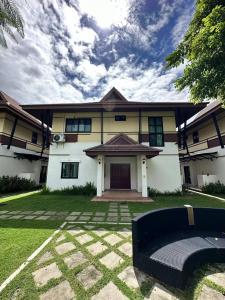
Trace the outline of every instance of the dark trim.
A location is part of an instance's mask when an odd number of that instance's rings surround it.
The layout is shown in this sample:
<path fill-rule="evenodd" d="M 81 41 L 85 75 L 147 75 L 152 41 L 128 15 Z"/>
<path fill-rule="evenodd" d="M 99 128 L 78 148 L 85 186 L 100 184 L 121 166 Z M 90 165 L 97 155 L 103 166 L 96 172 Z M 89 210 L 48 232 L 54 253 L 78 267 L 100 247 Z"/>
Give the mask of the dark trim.
<path fill-rule="evenodd" d="M 139 121 L 139 129 L 138 138 L 139 144 L 142 143 L 142 120 L 141 116 L 142 118 L 141 112 L 142 114 L 141 109 L 139 109 L 139 113 L 138 117 Z"/>
<path fill-rule="evenodd" d="M 177 143 L 178 139 L 178 134 L 176 133 L 164 133 L 164 142 L 172 142 Z M 142 142 L 144 142 L 148 143 L 149 141 L 149 134 L 145 134 L 147 133 L 143 134 L 142 132 L 141 137 Z"/>
<path fill-rule="evenodd" d="M 13 138 L 11 142 L 11 146 L 14 146 L 20 148 L 26 149 L 26 144 L 28 144 L 24 141 L 20 140 L 16 138 Z M 6 135 L 2 134 L 0 134 L 0 143 L 4 145 L 8 145 L 9 143 L 9 141 L 10 137 Z"/>
<path fill-rule="evenodd" d="M 61 179 L 78 179 L 79 173 L 79 162 L 61 162 Z M 78 165 L 77 176 L 78 177 L 63 177 L 63 164 L 65 164 L 66 163 L 72 163 L 72 164 L 76 163 Z"/>
<path fill-rule="evenodd" d="M 211 148 L 216 147 L 221 145 L 219 140 L 217 136 L 216 138 L 209 140 L 207 140 L 208 148 Z M 221 136 L 223 142 L 225 145 L 225 136 Z"/>
<path fill-rule="evenodd" d="M 64 134 L 65 136 L 65 141 L 68 143 L 74 143 L 78 141 L 78 134 Z"/>
<path fill-rule="evenodd" d="M 147 158 L 150 158 L 159 155 L 159 153 L 158 151 L 152 152 L 154 151 L 133 151 L 135 152 L 129 151 L 119 151 L 119 149 L 118 152 L 114 151 L 105 150 L 107 151 L 85 151 L 87 155 L 91 157 L 95 157 L 101 154 L 102 155 L 116 157 L 132 156 L 141 155 L 146 155 Z"/>
<path fill-rule="evenodd" d="M 15 118 L 11 132 L 7 147 L 7 149 L 10 149 L 10 147 L 12 143 L 13 138 L 16 128 L 18 120 L 18 117 L 15 117 Z"/>
<path fill-rule="evenodd" d="M 221 148 L 224 148 L 224 144 L 221 134 L 219 126 L 217 120 L 216 116 L 213 112 L 212 116 L 213 122 L 215 126 L 217 134 Z"/>
<path fill-rule="evenodd" d="M 41 117 L 41 121 L 42 135 L 42 146 L 41 155 L 40 156 L 42 157 L 45 147 L 45 132 L 44 121 L 44 117 L 43 113 Z"/>
<path fill-rule="evenodd" d="M 187 155 L 191 155 L 189 153 L 189 149 L 187 144 L 187 140 L 186 131 L 187 121 L 185 121 L 184 124 L 184 129 L 182 133 L 183 135 L 183 142 L 184 146 L 183 149 L 186 149 L 187 153 Z"/>
<path fill-rule="evenodd" d="M 104 131 L 103 126 L 103 110 L 101 110 L 101 144 L 103 144 L 103 129 Z"/>

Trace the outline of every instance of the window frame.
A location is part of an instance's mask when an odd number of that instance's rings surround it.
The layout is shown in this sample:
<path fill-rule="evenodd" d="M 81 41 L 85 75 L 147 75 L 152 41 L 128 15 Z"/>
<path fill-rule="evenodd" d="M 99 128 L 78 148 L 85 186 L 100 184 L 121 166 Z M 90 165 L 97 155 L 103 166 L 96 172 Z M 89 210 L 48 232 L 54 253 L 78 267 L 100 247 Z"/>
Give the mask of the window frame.
<path fill-rule="evenodd" d="M 31 143 L 36 144 L 38 144 L 38 133 L 36 131 L 32 131 L 31 142 Z M 35 142 L 34 139 L 34 134 L 35 136 Z"/>
<path fill-rule="evenodd" d="M 90 118 L 66 118 L 65 131 L 67 133 L 91 133 L 92 131 L 92 119 Z M 90 122 L 90 130 L 87 131 L 83 130 L 79 130 L 80 124 L 81 120 L 89 120 Z M 68 124 L 67 124 L 69 120 L 73 120 L 76 121 L 77 119 L 78 123 L 77 125 L 78 129 L 78 130 L 72 131 L 74 130 L 68 130 L 67 128 Z M 85 123 L 84 126 L 86 125 Z"/>
<path fill-rule="evenodd" d="M 197 130 L 193 131 L 192 136 L 192 138 L 193 144 L 195 144 L 199 143 L 199 132 L 200 131 Z"/>
<path fill-rule="evenodd" d="M 117 122 L 122 122 L 126 121 L 126 115 L 115 115 L 114 121 L 115 120 Z"/>
<path fill-rule="evenodd" d="M 149 146 L 156 147 L 163 147 L 165 146 L 164 135 L 163 121 L 163 117 L 161 116 L 149 116 L 148 119 L 148 123 L 149 139 Z M 155 123 L 154 121 L 155 125 L 151 124 L 151 119 L 155 119 L 153 120 L 160 119 L 161 121 L 161 125 L 157 125 L 155 120 Z M 157 135 L 163 136 L 162 137 L 162 144 L 160 145 L 157 144 Z M 156 143 L 152 144 L 151 141 L 151 136 L 155 136 L 156 137 L 155 139 Z M 155 128 L 155 132 L 151 132 L 150 129 L 152 125 Z M 161 133 L 156 130 L 157 127 L 159 127 L 163 130 L 162 131 Z"/>
<path fill-rule="evenodd" d="M 79 175 L 79 162 L 61 162 L 61 179 L 78 179 Z M 72 176 L 68 177 L 64 177 L 63 174 L 63 165 L 65 164 L 76 164 L 77 166 L 77 177 L 70 177 Z"/>

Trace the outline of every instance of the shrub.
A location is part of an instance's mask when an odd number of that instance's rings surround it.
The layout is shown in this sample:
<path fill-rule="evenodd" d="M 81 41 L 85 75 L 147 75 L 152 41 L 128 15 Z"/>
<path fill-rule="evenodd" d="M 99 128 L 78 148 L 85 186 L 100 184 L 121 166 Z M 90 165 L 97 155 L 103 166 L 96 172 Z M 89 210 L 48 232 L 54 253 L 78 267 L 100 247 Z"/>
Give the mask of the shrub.
<path fill-rule="evenodd" d="M 78 195 L 95 196 L 96 194 L 96 188 L 93 183 L 89 182 L 90 183 L 87 183 L 83 186 L 74 186 L 66 188 L 64 188 L 60 190 L 55 190 L 50 193 L 57 194 L 65 194 Z M 42 194 L 49 194 L 50 192 L 50 190 L 49 189 L 45 187 L 42 191 Z"/>
<path fill-rule="evenodd" d="M 185 192 L 186 191 L 182 189 L 182 191 L 178 189 L 173 191 L 169 191 L 161 192 L 159 190 L 152 188 L 148 187 L 148 195 L 149 197 L 154 196 L 166 195 L 170 196 L 173 195 L 177 196 L 181 195 L 180 196 L 184 194 Z"/>
<path fill-rule="evenodd" d="M 210 183 L 206 185 L 202 186 L 202 192 L 210 194 L 225 194 L 225 185 L 223 184 L 219 181 L 215 183 Z"/>
<path fill-rule="evenodd" d="M 0 192 L 1 194 L 17 192 L 22 191 L 28 191 L 33 190 L 37 188 L 36 182 L 28 179 L 22 178 L 21 178 L 17 176 L 1 176 L 0 179 Z"/>

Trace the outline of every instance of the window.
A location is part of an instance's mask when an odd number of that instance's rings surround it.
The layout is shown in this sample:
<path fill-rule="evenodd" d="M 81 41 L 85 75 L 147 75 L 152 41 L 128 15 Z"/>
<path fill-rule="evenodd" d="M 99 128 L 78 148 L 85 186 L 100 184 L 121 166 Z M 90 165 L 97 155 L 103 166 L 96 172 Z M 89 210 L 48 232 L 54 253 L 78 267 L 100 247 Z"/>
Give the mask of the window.
<path fill-rule="evenodd" d="M 37 144 L 38 138 L 38 133 L 36 132 L 32 132 L 32 136 L 31 141 L 32 143 Z"/>
<path fill-rule="evenodd" d="M 126 121 L 126 116 L 124 115 L 115 115 L 115 121 Z"/>
<path fill-rule="evenodd" d="M 154 146 L 163 147 L 164 145 L 164 141 L 163 124 L 162 117 L 149 117 L 149 142 L 150 146 Z"/>
<path fill-rule="evenodd" d="M 193 134 L 193 143 L 198 143 L 199 141 L 199 135 L 198 131 L 194 131 Z"/>
<path fill-rule="evenodd" d="M 78 178 L 79 163 L 77 162 L 64 162 L 62 163 L 61 178 Z"/>
<path fill-rule="evenodd" d="M 66 132 L 91 132 L 91 119 L 89 118 L 79 118 L 75 119 L 66 119 Z"/>

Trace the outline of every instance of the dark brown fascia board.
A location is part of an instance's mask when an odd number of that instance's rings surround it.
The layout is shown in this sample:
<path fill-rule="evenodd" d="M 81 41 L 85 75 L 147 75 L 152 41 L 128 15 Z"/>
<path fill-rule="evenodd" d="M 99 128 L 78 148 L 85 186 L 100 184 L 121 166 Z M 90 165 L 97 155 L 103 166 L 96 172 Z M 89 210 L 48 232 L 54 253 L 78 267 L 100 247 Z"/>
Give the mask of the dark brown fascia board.
<path fill-rule="evenodd" d="M 186 129 L 187 130 L 189 130 L 193 128 L 206 121 L 208 117 L 211 118 L 211 116 L 214 112 L 215 113 L 219 114 L 220 112 L 225 111 L 225 109 L 222 108 L 221 105 L 219 105 L 213 108 L 209 111 L 204 114 L 191 122 L 192 123 L 187 124 Z M 183 129 L 182 130 L 183 132 Z"/>
<path fill-rule="evenodd" d="M 0 105 L 0 110 L 3 111 L 4 111 L 14 116 L 14 117 L 18 117 L 18 118 L 26 123 L 27 123 L 32 126 L 39 130 L 41 130 L 41 123 L 39 126 L 38 122 L 36 122 L 28 117 L 28 116 L 25 115 L 18 110 L 14 109 L 12 106 L 4 105 Z"/>

